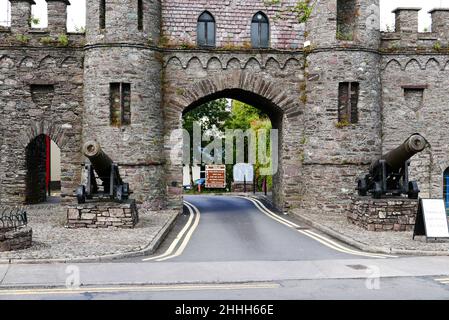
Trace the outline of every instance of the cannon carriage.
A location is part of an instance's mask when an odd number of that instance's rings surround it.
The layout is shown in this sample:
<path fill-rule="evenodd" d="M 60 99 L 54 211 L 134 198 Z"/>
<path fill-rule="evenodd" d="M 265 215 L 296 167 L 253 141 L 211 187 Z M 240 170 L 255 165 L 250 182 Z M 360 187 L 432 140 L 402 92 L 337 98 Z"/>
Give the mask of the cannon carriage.
<path fill-rule="evenodd" d="M 78 187 L 76 191 L 76 196 L 79 204 L 83 204 L 87 200 L 91 200 L 95 198 L 102 199 L 110 199 L 121 203 L 129 199 L 130 192 L 129 184 L 124 182 L 121 178 L 118 165 L 112 161 L 108 155 L 103 151 L 99 143 L 95 141 L 89 141 L 83 145 L 83 154 L 88 158 L 90 162 L 84 166 L 86 179 L 86 183 Z M 97 183 L 99 179 L 102 184 Z"/>
<path fill-rule="evenodd" d="M 413 134 L 401 145 L 383 156 L 372 163 L 370 167 L 369 173 L 357 179 L 357 188 L 359 196 L 366 196 L 370 193 L 374 199 L 379 199 L 383 196 L 389 196 L 398 197 L 406 194 L 410 199 L 418 199 L 420 191 L 417 182 L 409 180 L 409 173 L 410 159 L 417 154 L 423 151 L 428 145 L 427 141 L 421 134 Z"/>

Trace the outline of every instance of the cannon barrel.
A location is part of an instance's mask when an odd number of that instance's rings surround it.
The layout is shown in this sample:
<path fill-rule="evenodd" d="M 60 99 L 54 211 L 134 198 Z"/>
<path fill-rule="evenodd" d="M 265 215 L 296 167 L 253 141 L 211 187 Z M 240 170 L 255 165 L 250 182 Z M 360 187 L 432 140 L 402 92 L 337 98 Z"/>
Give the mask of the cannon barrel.
<path fill-rule="evenodd" d="M 388 166 L 393 170 L 398 170 L 411 158 L 415 155 L 423 151 L 427 147 L 428 143 L 426 139 L 422 135 L 418 134 L 413 134 L 401 145 L 397 148 L 391 151 L 386 154 L 380 159 L 376 161 L 371 165 L 370 172 L 373 173 L 379 166 L 380 160 L 385 160 Z"/>
<path fill-rule="evenodd" d="M 99 143 L 95 141 L 89 141 L 84 144 L 83 149 L 83 153 L 90 161 L 94 169 L 98 176 L 101 180 L 106 181 L 110 179 L 111 172 L 111 168 L 113 164 L 113 162 L 109 157 L 102 149 Z"/>

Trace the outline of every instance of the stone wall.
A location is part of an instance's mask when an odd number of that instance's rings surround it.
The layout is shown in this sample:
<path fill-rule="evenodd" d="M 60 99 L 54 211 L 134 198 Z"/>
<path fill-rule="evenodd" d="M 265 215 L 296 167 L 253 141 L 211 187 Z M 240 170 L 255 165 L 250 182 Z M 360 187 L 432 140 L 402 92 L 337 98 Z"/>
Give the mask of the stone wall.
<path fill-rule="evenodd" d="M 0 34 L 0 114 L 2 121 L 0 126 L 2 135 L 0 149 L 0 182 L 1 187 L 0 202 L 11 204 L 21 204 L 25 203 L 27 170 L 26 161 L 26 147 L 38 136 L 47 135 L 61 148 L 62 186 L 62 193 L 71 195 L 80 181 L 81 122 L 83 111 L 83 64 L 84 54 L 82 49 L 84 34 L 66 34 L 65 25 L 67 1 L 49 1 L 49 9 L 53 16 L 49 20 L 48 29 L 31 29 L 29 21 L 31 14 L 31 1 L 12 1 L 12 22 L 10 28 L 3 28 Z M 53 90 L 38 90 L 45 87 Z"/>
<path fill-rule="evenodd" d="M 353 197 L 347 215 L 349 222 L 361 227 L 369 231 L 413 231 L 414 229 L 419 204 L 418 200 L 410 200 L 405 198 L 383 199 L 376 200 L 369 197 Z"/>
<path fill-rule="evenodd" d="M 24 227 L 19 229 L 15 231 L 9 231 L 4 233 L 0 231 L 0 252 L 12 251 L 16 251 L 26 249 L 32 246 L 32 229 L 28 227 Z"/>
<path fill-rule="evenodd" d="M 138 223 L 139 219 L 137 208 L 134 200 L 129 200 L 128 202 L 122 204 L 109 202 L 89 203 L 78 205 L 70 205 L 67 210 L 67 226 L 70 228 L 91 228 L 95 229 L 102 228 L 134 228 L 137 223 Z"/>
<path fill-rule="evenodd" d="M 410 42 L 406 42 L 403 35 L 399 34 L 395 49 L 391 50 L 386 47 L 392 45 L 392 34 L 385 34 L 384 48 L 385 52 L 381 61 L 381 71 L 383 106 L 382 111 L 383 124 L 382 152 L 386 153 L 399 145 L 413 133 L 421 133 L 429 142 L 431 147 L 412 159 L 411 168 L 411 180 L 418 180 L 421 191 L 421 196 L 431 198 L 441 198 L 443 194 L 443 173 L 449 166 L 449 145 L 445 134 L 449 128 L 445 115 L 449 113 L 447 102 L 449 98 L 449 93 L 447 89 L 449 85 L 449 54 L 443 49 L 437 51 L 431 41 L 425 47 L 423 42 L 416 42 L 413 47 Z M 415 33 L 413 35 L 419 38 L 423 35 L 429 39 L 430 35 Z M 405 47 L 401 47 L 405 43 L 409 44 Z"/>
<path fill-rule="evenodd" d="M 266 14 L 270 22 L 270 29 L 271 47 L 279 49 L 297 49 L 302 47 L 304 34 L 304 25 L 299 23 L 297 16 L 290 10 L 296 5 L 296 0 L 285 0 L 277 4 L 261 0 L 215 0 L 209 1 L 201 0 L 197 1 L 183 0 L 164 0 L 162 4 L 162 33 L 168 45 L 173 46 L 196 46 L 197 32 L 197 22 L 200 15 L 206 10 L 215 18 L 216 26 L 216 47 L 251 48 L 251 22 L 254 15 L 260 11 Z"/>
<path fill-rule="evenodd" d="M 27 176 L 25 149 L 38 135 L 49 135 L 62 149 L 62 193 L 71 195 L 80 181 L 82 159 L 80 151 L 83 140 L 96 139 L 119 166 L 124 180 L 130 183 L 136 200 L 149 203 L 153 208 L 182 208 L 182 168 L 179 154 L 173 157 L 178 141 L 171 140 L 172 131 L 180 128 L 183 113 L 205 102 L 226 97 L 249 103 L 268 113 L 275 128 L 280 129 L 279 169 L 274 178 L 274 198 L 279 207 L 286 210 L 297 208 L 320 213 L 332 210 L 343 213 L 350 203 L 357 175 L 365 171 L 372 160 L 401 143 L 412 133 L 419 132 L 426 136 L 433 147 L 413 160 L 411 180 L 418 179 L 424 196 L 440 197 L 442 192 L 442 173 L 449 165 L 448 145 L 443 135 L 448 129 L 445 120 L 447 114 L 449 54 L 446 10 L 434 10 L 432 32 L 420 33 L 416 30 L 415 11 L 403 8 L 397 11 L 397 31 L 389 33 L 379 33 L 379 1 L 351 0 L 351 15 L 344 15 L 345 23 L 355 29 L 353 39 L 337 37 L 337 11 L 344 1 L 318 0 L 309 21 L 303 23 L 288 9 L 297 1 L 289 0 L 277 4 L 261 0 L 197 1 L 175 0 L 143 0 L 143 29 L 139 30 L 137 0 L 108 0 L 105 9 L 105 28 L 101 27 L 99 1 L 87 1 L 87 35 L 65 33 L 66 1 L 49 1 L 49 27 L 43 30 L 30 28 L 31 1 L 12 1 L 12 25 L 0 31 L 0 128 L 0 202 L 17 204 L 24 202 Z M 120 127 L 110 125 L 110 84 L 118 82 L 131 84 L 131 124 Z M 340 82 L 358 82 L 360 86 L 358 106 L 358 123 L 348 124 L 338 122 L 339 86 Z M 259 10 L 270 18 L 271 48 L 263 51 L 249 48 L 251 19 Z M 215 16 L 218 48 L 202 49 L 196 48 L 196 27 L 198 16 L 206 10 Z"/>

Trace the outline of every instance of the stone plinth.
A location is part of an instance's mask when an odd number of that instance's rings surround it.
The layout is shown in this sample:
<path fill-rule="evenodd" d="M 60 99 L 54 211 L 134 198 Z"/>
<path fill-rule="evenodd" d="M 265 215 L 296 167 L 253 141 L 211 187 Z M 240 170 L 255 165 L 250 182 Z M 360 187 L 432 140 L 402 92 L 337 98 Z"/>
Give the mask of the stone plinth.
<path fill-rule="evenodd" d="M 6 232 L 0 232 L 0 252 L 12 251 L 23 250 L 28 248 L 32 246 L 32 229 L 29 227 L 24 227 L 19 229 Z"/>
<path fill-rule="evenodd" d="M 352 223 L 369 231 L 413 231 L 414 229 L 418 209 L 419 201 L 402 198 L 373 199 L 369 197 L 354 197 L 347 214 L 348 220 Z"/>
<path fill-rule="evenodd" d="M 90 203 L 74 205 L 69 206 L 67 210 L 67 226 L 70 228 L 134 228 L 139 221 L 137 208 L 134 200 L 129 200 L 125 203 L 103 202 Z"/>

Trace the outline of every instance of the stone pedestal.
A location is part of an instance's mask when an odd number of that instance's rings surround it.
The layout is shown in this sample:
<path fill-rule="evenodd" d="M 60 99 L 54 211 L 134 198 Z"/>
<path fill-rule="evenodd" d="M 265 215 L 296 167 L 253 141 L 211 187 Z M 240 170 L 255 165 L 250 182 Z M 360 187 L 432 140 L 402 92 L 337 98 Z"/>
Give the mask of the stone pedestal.
<path fill-rule="evenodd" d="M 353 197 L 347 216 L 349 221 L 350 222 L 369 231 L 413 231 L 414 229 L 418 209 L 419 201 L 406 198 L 398 198 L 374 199 L 370 197 Z"/>
<path fill-rule="evenodd" d="M 70 228 L 134 228 L 138 221 L 138 213 L 135 201 L 133 200 L 129 200 L 125 203 L 103 202 L 90 203 L 74 205 L 69 206 L 67 210 L 67 226 Z"/>
<path fill-rule="evenodd" d="M 29 227 L 24 227 L 17 230 L 7 231 L 9 232 L 4 232 L 0 231 L 0 252 L 12 251 L 23 250 L 28 248 L 32 246 L 32 229 Z"/>

